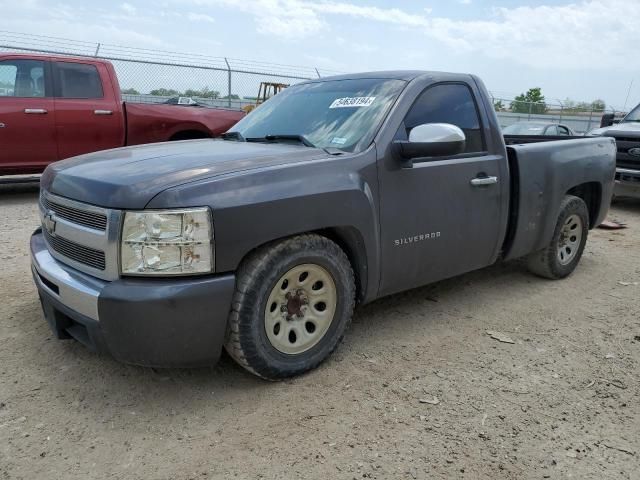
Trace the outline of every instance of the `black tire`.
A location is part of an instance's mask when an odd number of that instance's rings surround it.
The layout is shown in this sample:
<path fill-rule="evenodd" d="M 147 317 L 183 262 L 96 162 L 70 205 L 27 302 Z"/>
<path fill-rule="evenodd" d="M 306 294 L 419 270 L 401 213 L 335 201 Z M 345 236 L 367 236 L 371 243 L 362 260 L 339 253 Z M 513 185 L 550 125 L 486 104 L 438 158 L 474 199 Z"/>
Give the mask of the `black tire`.
<path fill-rule="evenodd" d="M 355 287 L 354 274 L 348 258 L 339 246 L 327 238 L 313 234 L 305 234 L 267 245 L 259 249 L 242 262 L 237 274 L 236 286 L 225 339 L 225 349 L 236 362 L 252 373 L 265 379 L 276 380 L 301 374 L 316 367 L 331 354 L 340 342 L 352 318 L 355 301 Z M 305 264 L 319 265 L 329 274 L 335 286 L 335 312 L 326 331 L 317 343 L 302 353 L 288 354 L 278 350 L 269 339 L 266 331 L 267 301 L 273 293 L 278 281 L 292 269 Z"/>
<path fill-rule="evenodd" d="M 587 207 L 584 201 L 580 198 L 575 196 L 567 195 L 563 200 L 560 207 L 560 211 L 553 236 L 548 246 L 541 250 L 530 255 L 527 259 L 527 265 L 529 270 L 533 273 L 539 276 L 550 279 L 559 279 L 564 278 L 571 274 L 575 269 L 581 258 L 587 239 L 589 227 L 589 215 Z M 581 236 L 578 246 L 573 255 L 568 263 L 563 264 L 559 257 L 559 251 L 563 241 L 563 228 L 567 221 L 573 216 L 577 216 L 580 220 L 580 232 Z"/>

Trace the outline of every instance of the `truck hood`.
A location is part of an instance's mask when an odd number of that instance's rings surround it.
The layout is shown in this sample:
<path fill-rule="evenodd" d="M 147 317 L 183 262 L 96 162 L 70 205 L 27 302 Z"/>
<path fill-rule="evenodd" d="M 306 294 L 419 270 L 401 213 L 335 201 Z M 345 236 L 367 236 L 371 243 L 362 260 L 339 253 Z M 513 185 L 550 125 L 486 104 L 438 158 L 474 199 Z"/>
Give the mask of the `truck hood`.
<path fill-rule="evenodd" d="M 599 128 L 590 131 L 587 135 L 590 136 L 603 136 L 603 135 L 616 137 L 617 136 L 621 136 L 636 137 L 640 138 L 640 122 L 625 122 L 607 127 Z"/>
<path fill-rule="evenodd" d="M 327 158 L 329 155 L 320 149 L 281 143 L 249 143 L 207 139 L 153 144 L 115 149 L 88 154 L 57 162 L 47 168 L 41 178 L 41 187 L 51 193 L 82 202 L 109 208 L 141 209 L 145 207 L 152 198 L 166 189 L 197 180 L 228 174 L 240 174 L 245 171 Z"/>

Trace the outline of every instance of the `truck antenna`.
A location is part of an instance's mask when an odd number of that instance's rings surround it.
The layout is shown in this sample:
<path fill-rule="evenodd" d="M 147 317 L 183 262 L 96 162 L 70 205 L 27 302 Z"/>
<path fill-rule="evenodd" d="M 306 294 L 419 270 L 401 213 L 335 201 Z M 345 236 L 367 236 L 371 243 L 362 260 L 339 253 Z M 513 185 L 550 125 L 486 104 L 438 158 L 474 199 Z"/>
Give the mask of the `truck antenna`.
<path fill-rule="evenodd" d="M 630 83 L 627 95 L 625 101 L 623 109 L 626 113 L 626 108 L 627 104 L 631 91 L 634 80 L 632 79 Z"/>

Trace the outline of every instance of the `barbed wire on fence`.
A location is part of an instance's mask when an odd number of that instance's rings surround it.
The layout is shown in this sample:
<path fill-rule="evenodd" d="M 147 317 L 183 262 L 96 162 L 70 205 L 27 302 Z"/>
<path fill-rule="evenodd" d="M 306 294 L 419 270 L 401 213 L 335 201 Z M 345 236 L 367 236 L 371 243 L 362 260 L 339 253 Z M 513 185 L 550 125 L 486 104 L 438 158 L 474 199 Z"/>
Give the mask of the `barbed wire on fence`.
<path fill-rule="evenodd" d="M 0 50 L 80 56 L 105 59 L 112 62 L 116 70 L 121 88 L 126 97 L 139 102 L 158 103 L 174 96 L 188 96 L 213 106 L 241 107 L 255 101 L 261 82 L 292 84 L 307 80 L 342 73 L 320 68 L 212 56 L 203 54 L 174 52 L 90 42 L 40 35 L 0 31 Z"/>
<path fill-rule="evenodd" d="M 209 106 L 239 108 L 255 102 L 261 82 L 292 84 L 311 79 L 344 73 L 319 68 L 213 56 L 196 53 L 177 52 L 125 46 L 6 31 L 0 31 L 0 51 L 17 51 L 79 56 L 105 59 L 111 61 L 117 73 L 124 100 L 129 102 L 160 103 L 177 96 L 187 96 Z M 584 133 L 599 125 L 601 114 L 606 113 L 622 114 L 614 110 L 602 108 L 577 108 L 574 104 L 570 108 L 561 102 L 528 102 L 511 98 L 502 98 L 492 95 L 493 104 L 501 124 L 504 127 L 519 121 L 539 121 L 565 123 L 579 133 Z"/>

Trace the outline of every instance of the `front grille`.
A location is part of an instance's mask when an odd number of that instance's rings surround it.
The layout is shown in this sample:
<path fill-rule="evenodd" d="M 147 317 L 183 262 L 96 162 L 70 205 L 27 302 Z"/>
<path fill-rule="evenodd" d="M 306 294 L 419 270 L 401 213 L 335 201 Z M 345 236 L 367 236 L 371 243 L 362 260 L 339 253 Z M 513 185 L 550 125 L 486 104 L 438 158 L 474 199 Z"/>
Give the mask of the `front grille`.
<path fill-rule="evenodd" d="M 629 150 L 635 148 L 640 148 L 640 139 L 637 138 L 633 139 L 622 137 L 616 137 L 617 151 L 616 164 L 617 168 L 640 170 L 640 157 L 629 154 Z"/>
<path fill-rule="evenodd" d="M 100 213 L 82 210 L 68 206 L 52 201 L 43 195 L 41 201 L 44 209 L 54 212 L 59 217 L 80 225 L 98 230 L 105 231 L 107 226 L 107 219 L 106 215 Z"/>
<path fill-rule="evenodd" d="M 72 260 L 98 270 L 105 270 L 106 262 L 104 252 L 87 247 L 58 236 L 53 236 L 43 229 L 45 239 L 51 248 L 56 252 Z"/>

